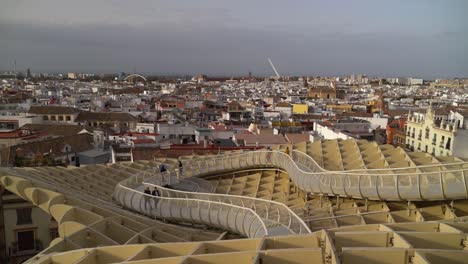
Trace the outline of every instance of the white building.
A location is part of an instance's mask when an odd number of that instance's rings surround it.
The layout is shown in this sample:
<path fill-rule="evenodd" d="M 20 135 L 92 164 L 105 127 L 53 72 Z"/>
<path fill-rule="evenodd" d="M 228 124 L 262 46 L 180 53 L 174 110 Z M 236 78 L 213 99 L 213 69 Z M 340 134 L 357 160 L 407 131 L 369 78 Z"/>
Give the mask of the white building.
<path fill-rule="evenodd" d="M 411 149 L 428 153 L 439 156 L 454 156 L 468 158 L 468 130 L 462 127 L 465 126 L 464 119 L 456 119 L 461 116 L 454 113 L 441 119 L 437 119 L 432 107 L 429 107 L 425 115 L 417 114 L 419 115 L 411 114 L 410 115 L 407 122 L 406 134 L 407 132 L 406 143 Z M 450 121 L 448 117 L 454 117 Z"/>

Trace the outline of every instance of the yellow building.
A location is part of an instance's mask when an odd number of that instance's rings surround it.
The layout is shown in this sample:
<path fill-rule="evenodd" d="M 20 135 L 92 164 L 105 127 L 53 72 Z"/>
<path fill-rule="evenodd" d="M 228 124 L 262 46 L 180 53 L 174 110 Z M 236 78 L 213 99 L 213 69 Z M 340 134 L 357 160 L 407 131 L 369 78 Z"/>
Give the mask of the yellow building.
<path fill-rule="evenodd" d="M 5 258 L 8 263 L 21 263 L 26 260 L 37 254 L 49 245 L 52 240 L 58 237 L 57 223 L 45 212 L 31 203 L 23 199 L 17 195 L 8 191 L 0 192 L 0 217 L 3 219 L 0 222 L 4 231 L 0 232 L 1 236 L 0 241 L 2 241 L 0 249 L 4 255 L 0 254 L 0 261 Z"/>
<path fill-rule="evenodd" d="M 416 151 L 420 151 L 440 156 L 448 156 L 455 155 L 461 157 L 466 157 L 468 151 L 465 145 L 467 140 L 466 129 L 458 130 L 457 126 L 448 122 L 445 117 L 441 118 L 435 118 L 435 114 L 431 106 L 429 107 L 425 115 L 420 115 L 410 114 L 410 115 L 407 121 L 406 134 L 406 144 L 412 149 Z"/>
<path fill-rule="evenodd" d="M 306 104 L 293 104 L 293 114 L 304 114 L 308 113 L 308 105 Z"/>

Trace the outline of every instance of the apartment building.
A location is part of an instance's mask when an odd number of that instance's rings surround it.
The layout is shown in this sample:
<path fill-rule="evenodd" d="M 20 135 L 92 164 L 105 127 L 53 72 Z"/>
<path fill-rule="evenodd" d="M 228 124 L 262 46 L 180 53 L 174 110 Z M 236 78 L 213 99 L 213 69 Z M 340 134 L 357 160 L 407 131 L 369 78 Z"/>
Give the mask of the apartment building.
<path fill-rule="evenodd" d="M 19 196 L 4 189 L 0 185 L 0 232 L 0 263 L 21 263 L 35 255 L 49 245 L 52 240 L 58 237 L 58 227 L 56 222 L 46 213 L 38 207 L 33 206 L 33 204 L 24 200 Z"/>
<path fill-rule="evenodd" d="M 407 123 L 406 134 L 406 143 L 409 148 L 415 151 L 420 151 L 439 156 L 448 156 L 455 155 L 459 157 L 468 157 L 468 130 L 457 127 L 458 122 L 453 120 L 449 120 L 447 116 L 439 117 L 430 106 L 424 115 L 410 113 Z"/>

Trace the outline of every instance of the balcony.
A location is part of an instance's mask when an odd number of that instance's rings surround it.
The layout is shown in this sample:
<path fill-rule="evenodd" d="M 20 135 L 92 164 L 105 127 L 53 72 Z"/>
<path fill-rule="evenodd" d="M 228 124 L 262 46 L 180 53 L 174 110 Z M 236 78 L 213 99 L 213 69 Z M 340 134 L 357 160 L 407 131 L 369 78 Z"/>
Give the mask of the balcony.
<path fill-rule="evenodd" d="M 435 147 L 436 143 L 436 140 L 433 140 L 432 142 L 432 146 L 433 144 Z"/>
<path fill-rule="evenodd" d="M 421 140 L 422 139 L 422 135 L 418 135 L 418 138 L 416 139 Z"/>
<path fill-rule="evenodd" d="M 8 250 L 9 256 L 12 257 L 27 256 L 31 256 L 35 255 L 43 249 L 42 241 L 36 239 L 36 240 L 31 241 L 23 243 L 13 242 L 11 244 Z"/>
<path fill-rule="evenodd" d="M 413 133 L 411 133 L 411 138 L 415 138 L 415 134 Z"/>

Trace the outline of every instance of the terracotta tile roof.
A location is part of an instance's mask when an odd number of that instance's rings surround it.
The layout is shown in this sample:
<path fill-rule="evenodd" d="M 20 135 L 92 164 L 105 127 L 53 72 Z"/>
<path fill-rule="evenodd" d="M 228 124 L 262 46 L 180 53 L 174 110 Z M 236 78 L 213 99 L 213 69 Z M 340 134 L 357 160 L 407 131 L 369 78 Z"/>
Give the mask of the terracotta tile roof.
<path fill-rule="evenodd" d="M 292 107 L 291 104 L 284 102 L 279 102 L 281 103 L 277 103 L 276 106 L 277 107 Z"/>
<path fill-rule="evenodd" d="M 341 116 L 346 117 L 373 117 L 373 115 L 372 113 L 356 112 L 344 112 L 336 116 L 339 117 Z"/>
<path fill-rule="evenodd" d="M 294 144 L 302 142 L 306 142 L 310 141 L 310 138 L 308 134 L 299 134 L 287 133 L 285 136 L 286 140 L 291 144 Z"/>
<path fill-rule="evenodd" d="M 33 114 L 39 114 L 44 115 L 49 114 L 53 115 L 70 114 L 76 114 L 81 112 L 79 109 L 71 107 L 63 106 L 31 106 L 28 112 L 28 113 Z"/>
<path fill-rule="evenodd" d="M 33 130 L 36 131 L 45 132 L 50 135 L 65 136 L 69 136 L 78 134 L 81 131 L 85 129 L 89 132 L 93 132 L 93 128 L 85 126 L 78 125 L 60 124 L 27 124 L 23 126 L 22 125 L 21 129 Z"/>
<path fill-rule="evenodd" d="M 92 144 L 93 142 L 93 136 L 89 134 L 81 134 L 75 135 L 48 139 L 41 141 L 36 141 L 24 144 L 21 144 L 10 147 L 9 150 L 10 154 L 8 156 L 3 156 L 4 154 L 2 151 L 2 162 L 8 158 L 10 164 L 12 164 L 16 153 L 21 152 L 25 154 L 30 153 L 42 153 L 42 154 L 51 152 L 55 156 L 62 156 L 67 154 L 61 151 L 64 149 L 65 145 L 69 145 L 72 149 L 69 153 L 81 152 L 89 150 L 94 148 Z M 7 151 L 5 154 L 9 152 Z"/>
<path fill-rule="evenodd" d="M 255 144 L 258 142 L 259 145 L 263 145 L 270 144 L 274 145 L 277 144 L 286 144 L 288 143 L 284 137 L 285 136 L 279 135 L 272 135 L 264 134 L 260 135 L 250 134 L 236 134 L 235 136 L 236 140 L 244 140 L 245 144 Z"/>
<path fill-rule="evenodd" d="M 131 122 L 135 122 L 139 119 L 127 113 L 112 112 L 108 113 L 96 112 L 81 112 L 75 121 L 77 122 L 94 121 L 118 121 Z"/>

